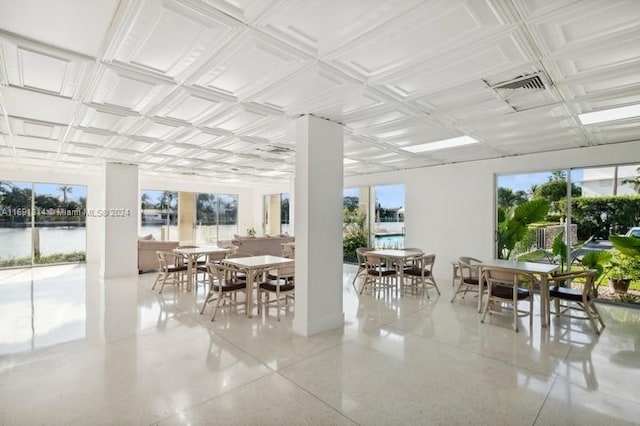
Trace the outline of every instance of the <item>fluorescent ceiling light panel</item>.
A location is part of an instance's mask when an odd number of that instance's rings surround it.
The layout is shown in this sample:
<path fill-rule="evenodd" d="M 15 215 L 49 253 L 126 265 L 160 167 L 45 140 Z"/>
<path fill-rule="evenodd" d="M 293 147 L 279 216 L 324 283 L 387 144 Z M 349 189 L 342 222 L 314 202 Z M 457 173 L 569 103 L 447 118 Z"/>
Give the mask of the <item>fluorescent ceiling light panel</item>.
<path fill-rule="evenodd" d="M 402 149 L 409 152 L 416 153 L 445 149 L 458 147 L 466 145 L 478 143 L 477 140 L 469 136 L 461 136 L 459 137 L 422 144 L 404 147 Z"/>
<path fill-rule="evenodd" d="M 586 113 L 578 114 L 578 116 L 582 124 L 585 125 L 617 120 L 640 116 L 640 104 L 610 109 Z"/>
<path fill-rule="evenodd" d="M 355 164 L 353 163 L 358 163 L 359 161 L 347 158 L 344 158 L 343 160 L 343 164 L 346 165 Z"/>

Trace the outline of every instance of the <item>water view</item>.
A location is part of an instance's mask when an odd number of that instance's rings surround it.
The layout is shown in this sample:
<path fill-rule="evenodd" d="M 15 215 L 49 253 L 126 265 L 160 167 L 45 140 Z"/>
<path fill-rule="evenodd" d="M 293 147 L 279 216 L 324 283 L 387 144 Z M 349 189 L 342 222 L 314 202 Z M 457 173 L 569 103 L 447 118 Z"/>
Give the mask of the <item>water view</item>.
<path fill-rule="evenodd" d="M 40 251 L 42 256 L 46 256 L 61 253 L 68 253 L 86 250 L 86 228 L 82 227 L 52 227 L 48 228 L 40 228 Z M 0 259 L 18 258 L 31 256 L 31 228 L 0 228 Z"/>

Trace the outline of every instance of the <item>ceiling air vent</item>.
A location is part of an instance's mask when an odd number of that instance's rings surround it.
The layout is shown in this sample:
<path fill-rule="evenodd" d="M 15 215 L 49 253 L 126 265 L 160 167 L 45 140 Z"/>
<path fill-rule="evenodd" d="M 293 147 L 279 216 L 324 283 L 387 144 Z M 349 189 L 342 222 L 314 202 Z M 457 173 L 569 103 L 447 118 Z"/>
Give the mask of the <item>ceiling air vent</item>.
<path fill-rule="evenodd" d="M 507 82 L 501 83 L 492 87 L 496 90 L 516 90 L 520 89 L 531 90 L 545 90 L 546 86 L 539 74 L 522 76 L 521 76 Z"/>
<path fill-rule="evenodd" d="M 549 80 L 543 72 L 536 72 L 538 73 L 519 76 L 509 81 L 499 83 L 489 87 L 494 90 L 498 97 L 507 103 L 514 111 L 518 112 L 550 105 L 558 102 L 555 91 L 549 90 L 551 87 Z"/>

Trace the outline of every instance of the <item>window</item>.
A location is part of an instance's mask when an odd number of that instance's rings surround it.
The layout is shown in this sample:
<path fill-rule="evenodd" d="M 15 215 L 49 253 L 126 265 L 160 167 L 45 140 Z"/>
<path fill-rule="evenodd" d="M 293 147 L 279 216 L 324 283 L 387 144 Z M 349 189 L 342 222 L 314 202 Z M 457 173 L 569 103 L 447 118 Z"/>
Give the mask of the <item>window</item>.
<path fill-rule="evenodd" d="M 151 234 L 157 240 L 178 240 L 177 220 L 178 216 L 178 193 L 174 191 L 146 190 L 141 190 L 141 226 L 140 235 L 146 235 Z"/>
<path fill-rule="evenodd" d="M 0 233 L 3 243 L 0 249 L 0 266 L 12 266 L 74 262 L 84 261 L 86 256 L 86 186 L 42 183 L 18 182 L 0 182 Z"/>

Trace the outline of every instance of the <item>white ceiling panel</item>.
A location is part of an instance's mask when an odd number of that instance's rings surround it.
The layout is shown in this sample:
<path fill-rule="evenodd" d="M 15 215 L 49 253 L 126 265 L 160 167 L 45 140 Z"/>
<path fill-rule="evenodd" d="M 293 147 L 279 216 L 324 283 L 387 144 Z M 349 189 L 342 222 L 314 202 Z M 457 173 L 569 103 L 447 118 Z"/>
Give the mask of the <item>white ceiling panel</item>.
<path fill-rule="evenodd" d="M 265 87 L 270 83 L 304 66 L 305 58 L 298 55 L 295 51 L 283 44 L 279 44 L 257 34 L 252 34 L 248 36 L 240 37 L 233 41 L 222 51 L 205 64 L 194 76 L 195 84 L 219 92 L 242 98 Z"/>
<path fill-rule="evenodd" d="M 190 67 L 198 64 L 221 46 L 221 42 L 229 38 L 233 32 L 236 23 L 214 9 L 208 9 L 203 5 L 196 9 L 190 7 L 188 2 L 146 1 L 138 13 L 138 19 L 133 21 L 123 40 L 116 40 L 117 45 L 110 59 L 169 76 L 175 77 Z"/>
<path fill-rule="evenodd" d="M 491 8 L 487 2 L 448 1 L 443 7 L 435 9 L 434 3 L 428 3 L 421 7 L 369 38 L 362 38 L 360 43 L 349 49 L 345 50 L 335 60 L 346 68 L 351 68 L 369 78 L 394 70 L 405 68 L 430 58 L 437 57 L 449 51 L 451 46 L 456 46 L 460 43 L 467 45 L 469 40 L 478 40 L 496 32 L 502 25 L 501 18 L 494 13 L 495 9 Z"/>
<path fill-rule="evenodd" d="M 20 2 L 4 1 L 0 2 L 0 28 L 40 42 L 53 45 L 89 56 L 97 56 L 119 4 L 119 0 L 58 0 L 54 1 L 44 0 L 21 0 Z"/>
<path fill-rule="evenodd" d="M 640 103 L 640 2 L 633 0 L 430 0 L 139 0 L 79 0 L 0 2 L 0 100 L 9 117 L 10 127 L 0 123 L 2 154 L 14 156 L 14 150 L 6 146 L 9 130 L 19 139 L 18 160 L 62 168 L 67 159 L 73 167 L 120 160 L 139 164 L 144 173 L 212 177 L 219 181 L 259 185 L 287 182 L 293 175 L 295 160 L 295 119 L 307 113 L 345 125 L 345 157 L 357 161 L 344 167 L 349 176 L 640 139 L 640 120 L 633 119 L 583 126 L 577 116 L 581 113 Z M 479 139 L 480 144 L 414 155 L 400 148 L 464 135 Z"/>
<path fill-rule="evenodd" d="M 560 51 L 582 48 L 586 45 L 617 37 L 622 33 L 629 31 L 638 31 L 638 16 L 640 16 L 640 3 L 634 0 L 620 1 L 595 0 L 587 2 L 577 2 L 573 8 L 566 8 L 559 12 L 534 21 L 532 27 L 539 36 L 540 46 L 550 53 Z"/>
<path fill-rule="evenodd" d="M 254 96 L 250 97 L 252 101 L 270 106 L 292 115 L 311 111 L 313 104 L 323 98 L 332 101 L 331 95 L 340 96 L 349 86 L 348 82 L 331 70 L 325 67 L 312 66 L 298 72 L 281 81 L 270 89 Z"/>

